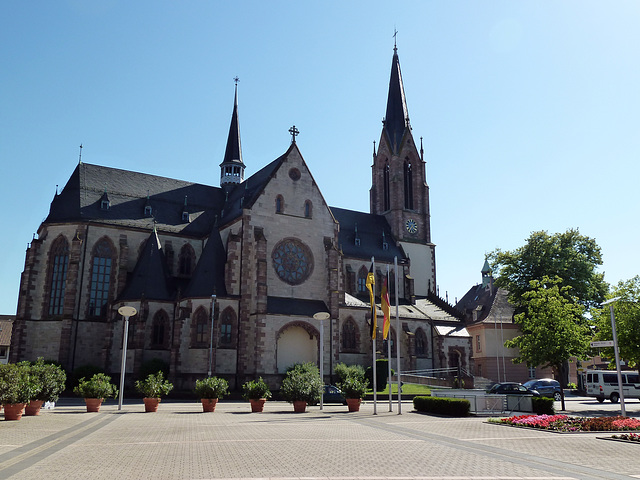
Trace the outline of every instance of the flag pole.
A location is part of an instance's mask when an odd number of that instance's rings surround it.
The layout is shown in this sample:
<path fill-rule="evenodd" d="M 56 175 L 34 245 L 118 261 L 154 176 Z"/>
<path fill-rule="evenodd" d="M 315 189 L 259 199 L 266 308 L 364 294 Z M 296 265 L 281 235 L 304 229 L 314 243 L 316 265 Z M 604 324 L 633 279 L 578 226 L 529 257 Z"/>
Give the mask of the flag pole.
<path fill-rule="evenodd" d="M 371 319 L 373 332 L 372 335 L 372 347 L 373 361 L 372 365 L 373 381 L 373 394 L 374 410 L 373 414 L 377 416 L 377 379 L 376 356 L 376 330 L 377 328 L 375 314 L 376 316 L 375 295 L 375 283 L 373 283 L 372 288 L 373 293 L 371 299 L 371 309 L 372 317 Z M 374 259 L 373 255 L 371 259 L 372 263 L 372 271 L 375 280 L 375 266 Z"/>
<path fill-rule="evenodd" d="M 396 331 L 396 344 L 397 366 L 396 374 L 397 376 L 398 404 L 398 414 L 401 415 L 402 414 L 401 391 L 401 374 L 400 351 L 400 326 L 399 319 L 398 296 L 398 269 L 397 256 L 394 257 L 395 291 Z"/>
<path fill-rule="evenodd" d="M 389 412 L 393 412 L 392 403 L 392 396 L 391 367 L 391 341 L 390 320 L 391 322 L 389 307 L 388 303 L 389 293 L 389 264 L 387 264 L 387 269 L 385 281 L 386 287 L 386 297 L 385 301 L 387 301 L 386 317 L 386 321 L 389 322 L 389 326 L 387 329 L 387 351 L 388 369 L 387 376 L 389 392 Z"/>

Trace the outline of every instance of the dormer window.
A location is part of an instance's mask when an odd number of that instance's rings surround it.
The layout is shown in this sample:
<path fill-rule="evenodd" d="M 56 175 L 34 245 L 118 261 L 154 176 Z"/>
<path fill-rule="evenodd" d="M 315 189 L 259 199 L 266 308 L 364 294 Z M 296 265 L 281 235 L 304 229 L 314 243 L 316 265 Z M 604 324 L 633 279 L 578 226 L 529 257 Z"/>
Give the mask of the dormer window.
<path fill-rule="evenodd" d="M 103 199 L 101 202 L 101 210 L 109 210 L 110 206 L 110 201 L 107 199 Z"/>
<path fill-rule="evenodd" d="M 382 245 L 383 250 L 388 250 L 389 246 L 387 242 L 383 242 Z"/>
<path fill-rule="evenodd" d="M 360 246 L 361 242 L 360 243 L 360 238 L 356 237 L 355 240 L 355 246 Z"/>
<path fill-rule="evenodd" d="M 185 222 L 190 222 L 190 218 L 189 213 L 190 212 L 184 211 L 182 213 L 182 221 Z"/>
<path fill-rule="evenodd" d="M 152 207 L 150 205 L 146 205 L 144 211 L 144 215 L 148 217 L 152 216 Z"/>

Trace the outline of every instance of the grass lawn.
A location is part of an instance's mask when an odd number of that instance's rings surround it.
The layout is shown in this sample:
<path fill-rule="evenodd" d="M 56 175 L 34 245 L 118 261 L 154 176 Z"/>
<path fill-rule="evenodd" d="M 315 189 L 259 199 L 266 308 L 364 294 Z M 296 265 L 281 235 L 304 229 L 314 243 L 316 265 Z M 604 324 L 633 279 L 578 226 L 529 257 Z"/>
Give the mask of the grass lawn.
<path fill-rule="evenodd" d="M 431 392 L 431 388 L 425 385 L 413 384 L 405 383 L 402 387 L 402 394 L 415 395 L 429 395 Z M 389 394 L 389 384 L 385 389 L 385 390 L 377 392 L 379 396 L 380 395 Z M 392 387 L 392 394 L 397 394 L 397 384 L 393 382 Z M 369 394 L 373 394 L 373 390 L 368 390 L 367 393 Z"/>

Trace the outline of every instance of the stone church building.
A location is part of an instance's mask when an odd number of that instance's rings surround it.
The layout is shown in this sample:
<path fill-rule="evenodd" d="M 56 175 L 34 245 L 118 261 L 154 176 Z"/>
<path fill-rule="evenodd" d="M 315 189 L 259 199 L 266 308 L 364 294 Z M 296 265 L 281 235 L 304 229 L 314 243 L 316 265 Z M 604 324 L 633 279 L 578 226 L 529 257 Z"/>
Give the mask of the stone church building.
<path fill-rule="evenodd" d="M 399 341 L 402 371 L 452 367 L 470 370 L 471 341 L 459 312 L 436 295 L 435 247 L 431 239 L 428 187 L 422 143 L 418 147 L 412 134 L 397 51 L 394 47 L 386 113 L 377 150 L 373 154 L 370 213 L 329 207 L 295 140 L 297 130 L 292 126 L 292 142 L 283 154 L 246 179 L 240 139 L 237 86 L 226 150 L 220 166 L 220 187 L 212 186 L 80 162 L 64 187 L 51 202 L 49 213 L 27 249 L 10 354 L 12 362 L 42 357 L 59 361 L 69 370 L 91 364 L 115 375 L 120 372 L 124 322 L 117 309 L 125 304 L 135 307 L 138 313 L 130 319 L 126 371 L 135 375 L 147 360 L 161 359 L 170 365 L 170 378 L 178 388 L 192 388 L 194 379 L 206 376 L 208 371 L 228 379 L 232 387 L 261 375 L 276 388 L 286 368 L 296 362 L 319 362 L 319 349 L 323 347 L 325 380 L 330 381 L 336 363 L 371 365 L 370 311 L 365 281 L 374 257 L 377 303 L 384 273 L 391 270 L 392 323 L 390 337 L 394 356 Z M 317 312 L 328 312 L 330 320 L 324 321 L 324 346 L 319 344 L 320 323 L 312 317 Z M 399 330 L 395 318 L 394 259 L 397 259 Z M 379 330 L 377 343 L 378 359 L 387 353 Z M 378 308 L 378 327 L 383 326 Z"/>

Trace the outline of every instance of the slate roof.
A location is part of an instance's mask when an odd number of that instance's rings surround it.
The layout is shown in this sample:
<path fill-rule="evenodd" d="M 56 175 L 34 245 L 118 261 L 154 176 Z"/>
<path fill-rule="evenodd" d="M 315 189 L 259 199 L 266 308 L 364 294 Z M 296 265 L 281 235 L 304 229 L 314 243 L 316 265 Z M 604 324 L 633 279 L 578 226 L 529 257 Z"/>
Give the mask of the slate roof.
<path fill-rule="evenodd" d="M 10 346 L 11 342 L 12 330 L 13 324 L 15 317 L 14 315 L 0 315 L 0 346 Z"/>
<path fill-rule="evenodd" d="M 478 313 L 476 322 L 480 322 L 488 316 L 495 300 L 498 289 L 494 287 L 493 289 L 487 288 L 481 284 L 479 284 L 470 288 L 468 292 L 459 300 L 455 307 L 460 311 L 464 312 L 466 320 L 469 322 L 473 322 L 473 316 L 472 312 L 477 309 Z"/>
<path fill-rule="evenodd" d="M 84 163 L 80 163 L 76 168 L 60 194 L 56 195 L 51 204 L 45 223 L 89 221 L 131 228 L 151 229 L 155 218 L 157 228 L 161 231 L 201 237 L 209 233 L 222 204 L 223 196 L 220 188 L 158 176 Z M 185 197 L 187 197 L 187 208 L 190 214 L 191 222 L 183 221 L 182 214 L 185 208 Z M 106 194 L 110 204 L 108 211 L 101 208 L 101 201 Z M 144 215 L 147 202 L 152 208 L 152 217 Z"/>
<path fill-rule="evenodd" d="M 269 296 L 267 299 L 267 313 L 270 314 L 293 315 L 312 317 L 315 313 L 322 312 L 330 312 L 324 301 L 318 300 L 278 297 Z"/>
<path fill-rule="evenodd" d="M 155 228 L 146 242 L 131 276 L 128 280 L 124 289 L 117 300 L 120 301 L 127 301 L 144 299 L 162 301 L 172 301 L 174 298 L 174 290 L 159 239 Z"/>
<path fill-rule="evenodd" d="M 194 271 L 190 282 L 182 294 L 183 297 L 191 298 L 200 297 L 209 297 L 214 294 L 221 296 L 226 296 L 227 294 L 224 278 L 224 273 L 226 258 L 226 254 L 218 229 L 214 228 L 209 237 Z"/>
<path fill-rule="evenodd" d="M 392 63 L 386 112 L 383 132 L 386 132 L 391 147 L 394 153 L 398 153 L 408 120 L 408 111 L 401 74 L 399 59 L 397 54 L 397 50 L 394 46 L 394 53 Z"/>
<path fill-rule="evenodd" d="M 381 261 L 392 262 L 395 256 L 400 260 L 406 257 L 401 246 L 397 245 L 385 216 L 360 212 L 334 207 L 329 208 L 340 225 L 339 238 L 338 236 L 339 246 L 346 257 L 362 259 L 369 259 L 373 256 Z M 383 232 L 384 240 L 387 244 L 387 249 L 383 249 Z M 360 244 L 356 246 L 356 230 Z"/>
<path fill-rule="evenodd" d="M 237 84 L 236 82 L 234 101 L 234 106 L 225 153 L 223 161 L 220 165 L 229 164 L 237 164 L 244 167 L 242 156 L 238 115 L 238 107 Z"/>

